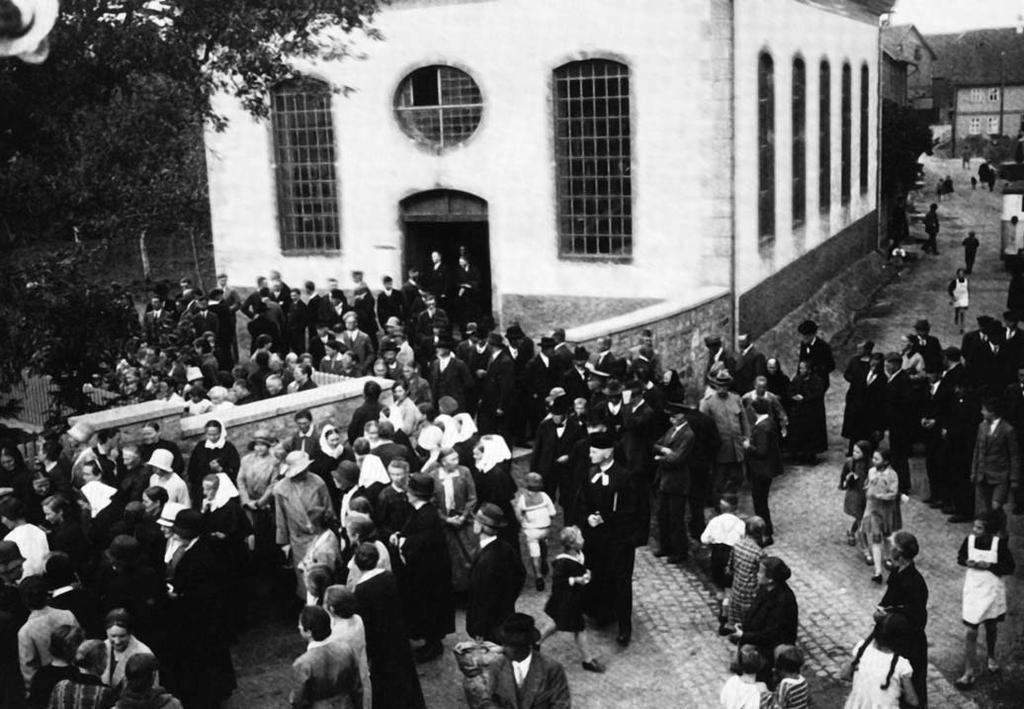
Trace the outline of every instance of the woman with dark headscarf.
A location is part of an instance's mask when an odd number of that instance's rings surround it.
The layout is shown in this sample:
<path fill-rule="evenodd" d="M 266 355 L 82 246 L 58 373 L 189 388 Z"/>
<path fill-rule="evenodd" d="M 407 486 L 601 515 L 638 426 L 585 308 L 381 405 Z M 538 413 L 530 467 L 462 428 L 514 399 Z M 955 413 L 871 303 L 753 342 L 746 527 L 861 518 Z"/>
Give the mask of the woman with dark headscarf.
<path fill-rule="evenodd" d="M 791 645 L 796 643 L 798 620 L 798 607 L 794 593 L 787 583 L 791 575 L 788 565 L 781 558 L 770 556 L 762 560 L 758 569 L 758 590 L 742 624 L 729 639 L 744 645 L 755 645 L 767 662 L 758 679 L 773 686 L 771 669 L 774 661 L 774 649 L 779 645 Z"/>
<path fill-rule="evenodd" d="M 769 358 L 766 363 L 766 371 L 767 387 L 769 391 L 779 397 L 784 407 L 788 410 L 789 405 L 790 383 L 790 379 L 784 372 L 781 366 L 781 362 L 776 358 Z"/>
<path fill-rule="evenodd" d="M 789 419 L 787 446 L 797 461 L 812 464 L 816 461 L 816 455 L 828 449 L 828 437 L 824 396 L 827 384 L 813 371 L 809 360 L 800 360 L 797 373 L 790 385 L 790 402 L 787 408 Z"/>
<path fill-rule="evenodd" d="M 662 377 L 660 387 L 664 395 L 665 401 L 674 402 L 682 402 L 686 400 L 686 393 L 677 370 L 673 369 L 666 369 Z"/>

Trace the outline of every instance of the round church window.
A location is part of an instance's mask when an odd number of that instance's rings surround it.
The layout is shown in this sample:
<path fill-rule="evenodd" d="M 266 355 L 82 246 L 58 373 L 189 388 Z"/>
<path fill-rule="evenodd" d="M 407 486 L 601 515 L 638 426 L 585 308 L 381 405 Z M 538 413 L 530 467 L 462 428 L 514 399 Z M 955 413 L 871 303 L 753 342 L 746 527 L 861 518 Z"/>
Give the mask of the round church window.
<path fill-rule="evenodd" d="M 479 88 L 473 79 L 465 72 L 450 66 L 437 65 L 418 69 L 407 76 L 399 86 L 395 102 L 396 113 L 401 127 L 407 134 L 418 142 L 440 150 L 462 143 L 474 133 L 480 123 L 483 107 L 482 98 Z"/>

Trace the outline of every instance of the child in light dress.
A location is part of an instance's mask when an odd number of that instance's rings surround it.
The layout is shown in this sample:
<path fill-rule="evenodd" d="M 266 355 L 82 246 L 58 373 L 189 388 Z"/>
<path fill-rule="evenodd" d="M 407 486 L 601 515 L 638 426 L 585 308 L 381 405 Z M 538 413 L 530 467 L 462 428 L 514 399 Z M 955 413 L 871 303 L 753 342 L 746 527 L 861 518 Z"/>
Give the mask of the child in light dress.
<path fill-rule="evenodd" d="M 537 472 L 529 472 L 525 477 L 525 489 L 517 496 L 514 509 L 519 520 L 523 534 L 526 539 L 530 557 L 535 576 L 535 586 L 538 591 L 543 591 L 545 587 L 544 577 L 547 572 L 547 549 L 546 540 L 550 531 L 552 520 L 557 511 L 551 499 L 543 490 L 544 485 L 542 477 Z"/>
<path fill-rule="evenodd" d="M 720 693 L 720 706 L 724 709 L 759 709 L 763 706 L 770 706 L 771 695 L 765 683 L 756 680 L 756 674 L 763 669 L 765 661 L 755 646 L 751 645 L 742 645 L 739 650 L 737 660 L 732 669 L 735 674 L 726 681 Z"/>
<path fill-rule="evenodd" d="M 727 611 L 726 589 L 730 584 L 727 578 L 727 570 L 732 549 L 745 534 L 745 522 L 735 514 L 739 498 L 734 494 L 728 493 L 723 495 L 719 503 L 719 514 L 710 519 L 700 538 L 701 543 L 711 547 L 711 576 L 716 588 L 716 597 L 719 603 L 719 622 L 724 626 L 726 621 Z"/>

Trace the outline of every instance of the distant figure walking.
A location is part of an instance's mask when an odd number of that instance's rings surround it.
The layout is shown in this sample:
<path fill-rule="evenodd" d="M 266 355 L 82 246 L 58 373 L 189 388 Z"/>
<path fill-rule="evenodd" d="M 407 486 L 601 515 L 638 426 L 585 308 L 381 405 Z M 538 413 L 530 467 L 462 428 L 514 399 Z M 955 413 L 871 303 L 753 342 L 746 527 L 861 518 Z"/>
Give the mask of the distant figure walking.
<path fill-rule="evenodd" d="M 935 203 L 931 203 L 929 212 L 925 216 L 923 220 L 924 227 L 928 237 L 928 241 L 923 250 L 927 253 L 938 255 L 937 242 L 937 237 L 939 230 L 939 221 L 937 213 L 938 205 Z"/>
<path fill-rule="evenodd" d="M 969 231 L 967 236 L 962 242 L 964 250 L 965 273 L 969 275 L 972 274 L 973 268 L 980 243 L 974 231 Z"/>
<path fill-rule="evenodd" d="M 966 312 L 969 306 L 969 286 L 964 269 L 957 269 L 955 277 L 949 284 L 947 289 L 950 299 L 951 304 L 954 309 L 954 324 L 959 327 L 960 334 L 964 334 L 964 325 Z"/>
<path fill-rule="evenodd" d="M 962 153 L 962 166 L 965 170 L 970 168 L 971 152 L 969 148 L 965 148 Z"/>

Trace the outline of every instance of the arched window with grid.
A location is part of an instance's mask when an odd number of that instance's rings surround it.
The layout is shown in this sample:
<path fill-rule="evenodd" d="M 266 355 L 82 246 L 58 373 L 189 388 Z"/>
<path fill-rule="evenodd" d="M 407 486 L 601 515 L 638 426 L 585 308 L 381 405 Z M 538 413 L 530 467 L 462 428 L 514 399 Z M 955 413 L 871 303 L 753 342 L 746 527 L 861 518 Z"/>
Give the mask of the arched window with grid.
<path fill-rule="evenodd" d="M 852 84 L 851 67 L 845 61 L 842 68 L 841 84 L 841 204 L 846 207 L 851 202 L 852 180 Z"/>
<path fill-rule="evenodd" d="M 341 247 L 339 200 L 336 167 L 337 156 L 332 116 L 331 88 L 327 83 L 306 77 L 278 83 L 271 91 L 271 119 L 276 176 L 281 247 L 283 254 L 338 252 Z"/>
<path fill-rule="evenodd" d="M 830 64 L 826 59 L 820 63 L 819 72 L 819 119 L 818 138 L 819 210 L 827 214 L 831 208 L 831 83 Z"/>
<path fill-rule="evenodd" d="M 568 63 L 553 71 L 554 134 L 557 192 L 557 211 L 560 257 L 571 258 L 630 260 L 633 254 L 631 124 L 630 117 L 630 75 L 628 66 L 611 60 L 597 59 Z"/>
<path fill-rule="evenodd" d="M 758 210 L 759 232 L 758 245 L 763 248 L 773 246 L 775 239 L 775 182 L 774 65 L 771 55 L 763 51 L 759 56 L 758 69 L 758 159 L 759 191 Z"/>
<path fill-rule="evenodd" d="M 859 188 L 862 195 L 866 194 L 868 190 L 869 176 L 869 105 L 870 89 L 869 85 L 870 73 L 866 62 L 861 65 L 860 75 L 860 102 L 859 106 L 860 118 L 859 155 Z"/>
<path fill-rule="evenodd" d="M 802 226 L 806 219 L 806 68 L 804 60 L 799 56 L 793 59 L 792 70 L 791 120 L 792 130 L 792 222 L 794 228 Z"/>

